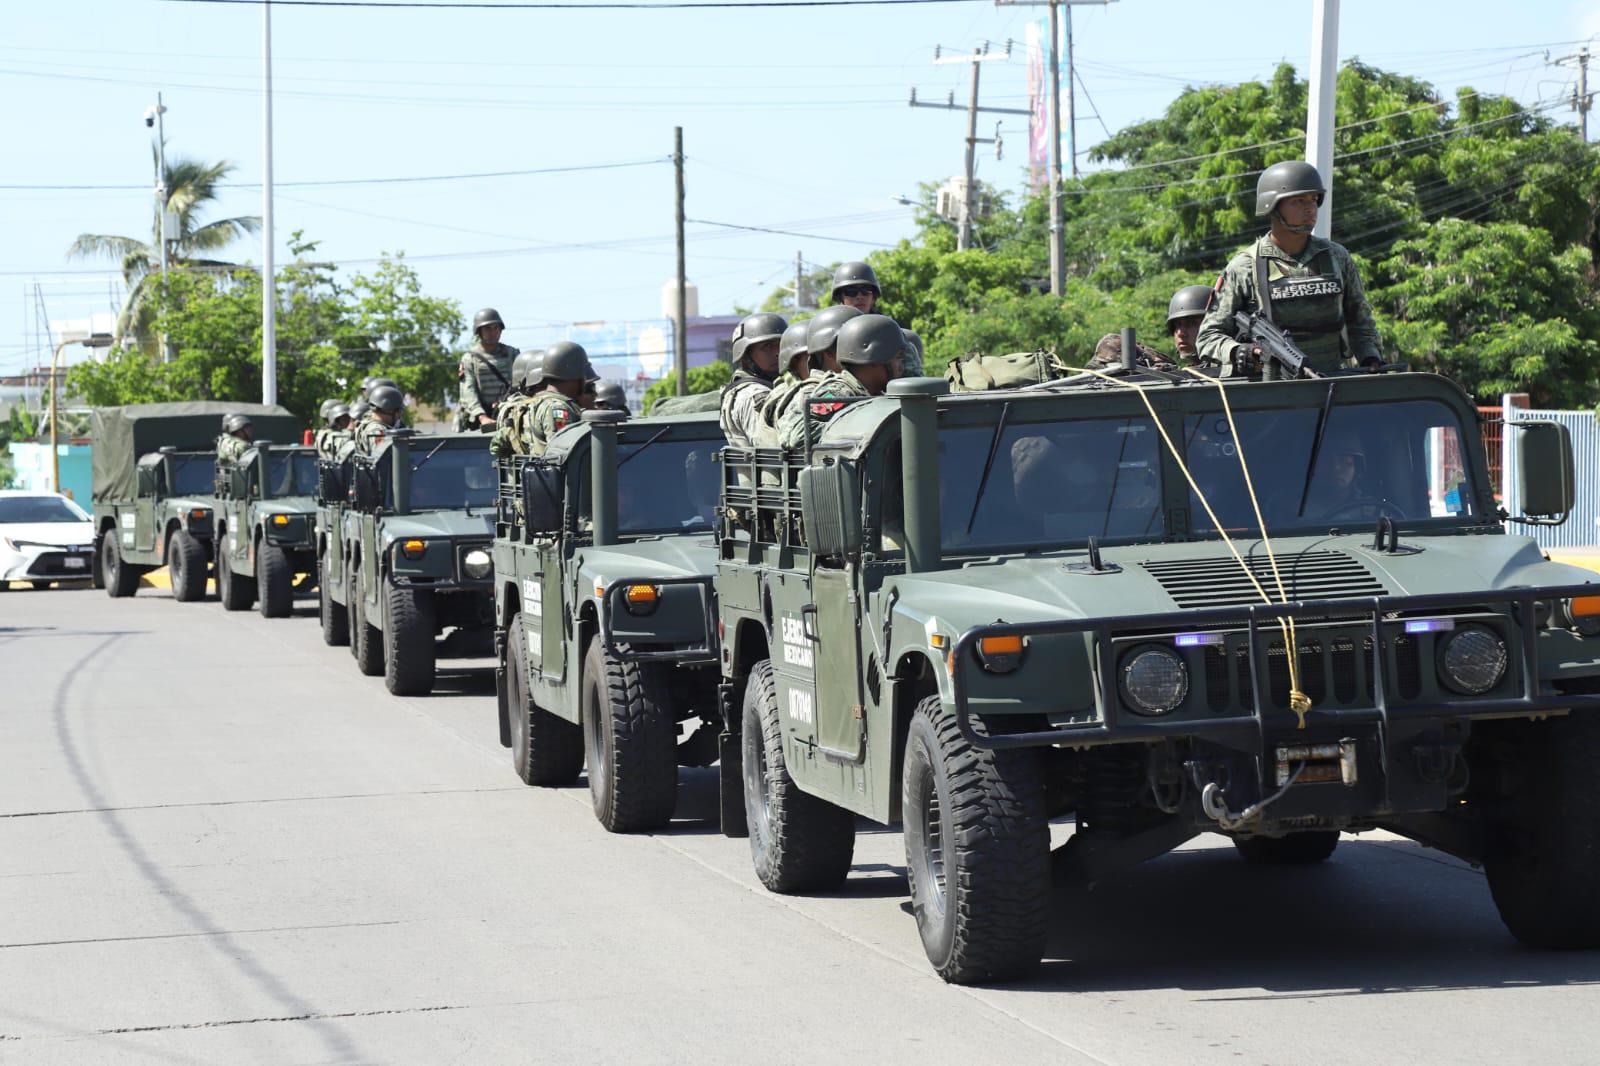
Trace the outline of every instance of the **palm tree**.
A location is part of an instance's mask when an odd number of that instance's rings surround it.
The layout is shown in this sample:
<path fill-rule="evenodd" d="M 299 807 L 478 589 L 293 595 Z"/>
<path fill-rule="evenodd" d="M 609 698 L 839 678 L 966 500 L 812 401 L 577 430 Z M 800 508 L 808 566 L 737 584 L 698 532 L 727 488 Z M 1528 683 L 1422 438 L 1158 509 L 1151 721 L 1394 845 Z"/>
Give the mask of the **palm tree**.
<path fill-rule="evenodd" d="M 244 216 L 201 223 L 200 210 L 217 199 L 218 184 L 235 169 L 228 160 L 209 164 L 182 157 L 165 166 L 166 209 L 175 216 L 177 230 L 166 238 L 168 267 L 230 268 L 237 264 L 204 257 L 204 253 L 218 252 L 244 235 L 259 231 L 260 217 Z M 119 261 L 128 292 L 115 329 L 119 347 L 130 337 L 144 350 L 153 350 L 155 340 L 150 331 L 154 310 L 149 297 L 149 279 L 159 271 L 162 212 L 158 209 L 150 242 L 119 235 L 81 234 L 68 250 L 69 257 L 108 257 Z"/>

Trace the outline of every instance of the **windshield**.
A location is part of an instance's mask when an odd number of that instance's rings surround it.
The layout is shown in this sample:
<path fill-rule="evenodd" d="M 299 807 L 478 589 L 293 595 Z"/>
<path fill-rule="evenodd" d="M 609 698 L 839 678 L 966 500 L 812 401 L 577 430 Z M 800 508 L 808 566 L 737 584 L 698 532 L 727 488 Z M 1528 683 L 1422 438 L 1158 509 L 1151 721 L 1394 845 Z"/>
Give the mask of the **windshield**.
<path fill-rule="evenodd" d="M 498 481 L 492 455 L 485 445 L 445 447 L 430 446 L 424 441 L 414 441 L 410 449 L 411 472 L 409 507 L 414 510 L 493 506 L 496 498 Z"/>
<path fill-rule="evenodd" d="M 1463 448 L 1464 436 L 1454 410 L 1436 400 L 1340 405 L 1335 398 L 1320 429 L 1322 407 L 1233 412 L 1255 491 L 1269 529 L 1307 525 L 1366 524 L 1383 514 L 1397 521 L 1473 515 L 1475 502 Z M 1257 525 L 1227 418 L 1221 410 L 1185 417 L 1184 447 L 1190 469 L 1225 530 L 1254 531 Z M 1191 490 L 1191 520 L 1197 530 L 1212 530 L 1213 525 Z"/>
<path fill-rule="evenodd" d="M 65 523 L 89 521 L 88 516 L 72 502 L 57 496 L 22 496 L 18 497 L 0 497 L 0 524 L 51 523 Z"/>
<path fill-rule="evenodd" d="M 625 535 L 710 530 L 719 501 L 720 472 L 715 453 L 726 444 L 723 439 L 674 440 L 669 437 L 647 444 L 618 443 L 618 531 Z"/>
<path fill-rule="evenodd" d="M 171 470 L 171 482 L 169 494 L 174 496 L 209 495 L 214 491 L 214 478 L 215 456 L 208 454 L 172 455 L 169 459 Z"/>
<path fill-rule="evenodd" d="M 1096 538 L 1158 538 L 1162 535 L 1159 438 L 1147 417 L 1124 418 L 940 428 L 940 510 L 942 541 L 946 547 L 965 551 L 1019 546 L 1046 547 Z M 890 452 L 885 484 L 885 548 L 900 547 L 903 523 L 898 444 Z"/>
<path fill-rule="evenodd" d="M 272 497 L 307 496 L 315 494 L 318 483 L 315 454 L 310 452 L 288 452 L 268 451 L 267 456 L 267 480 L 266 493 Z"/>

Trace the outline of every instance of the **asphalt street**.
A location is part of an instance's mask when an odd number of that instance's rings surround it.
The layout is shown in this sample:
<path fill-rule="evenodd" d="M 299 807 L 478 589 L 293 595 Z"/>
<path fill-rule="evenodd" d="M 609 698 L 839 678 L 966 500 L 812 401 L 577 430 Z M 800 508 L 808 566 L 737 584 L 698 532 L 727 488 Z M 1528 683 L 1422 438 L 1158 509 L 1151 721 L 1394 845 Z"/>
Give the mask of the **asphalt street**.
<path fill-rule="evenodd" d="M 442 693 L 400 700 L 357 672 L 346 650 L 323 646 L 311 604 L 276 622 L 144 588 L 131 602 L 90 591 L 0 592 L 0 1063 L 350 1063 L 862 1062 L 867 1063 L 1594 1063 L 1600 1060 L 1600 953 L 1543 954 L 1517 945 L 1499 923 L 1481 872 L 1408 842 L 1376 834 L 1346 838 L 1330 862 L 1310 870 L 1255 869 L 1214 836 L 1085 893 L 1061 893 L 1048 962 L 1024 985 L 964 989 L 943 985 L 926 965 L 906 903 L 900 834 L 862 826 L 852 880 L 836 895 L 788 899 L 766 893 L 751 874 L 747 843 L 717 833 L 712 774 L 685 774 L 677 824 L 657 836 L 611 837 L 593 819 L 586 791 L 523 788 L 497 740 L 492 677 L 485 662 L 443 675 Z"/>

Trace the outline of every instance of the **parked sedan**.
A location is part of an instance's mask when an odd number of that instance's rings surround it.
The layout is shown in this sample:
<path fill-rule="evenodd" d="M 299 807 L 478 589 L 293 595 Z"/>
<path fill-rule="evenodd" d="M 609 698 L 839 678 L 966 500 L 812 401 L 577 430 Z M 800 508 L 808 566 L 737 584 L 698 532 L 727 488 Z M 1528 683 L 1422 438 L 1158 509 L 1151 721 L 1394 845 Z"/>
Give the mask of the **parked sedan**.
<path fill-rule="evenodd" d="M 60 494 L 19 491 L 0 491 L 0 591 L 4 590 L 8 581 L 28 581 L 41 590 L 56 581 L 87 581 L 92 577 L 93 529 L 91 517 L 74 502 Z"/>

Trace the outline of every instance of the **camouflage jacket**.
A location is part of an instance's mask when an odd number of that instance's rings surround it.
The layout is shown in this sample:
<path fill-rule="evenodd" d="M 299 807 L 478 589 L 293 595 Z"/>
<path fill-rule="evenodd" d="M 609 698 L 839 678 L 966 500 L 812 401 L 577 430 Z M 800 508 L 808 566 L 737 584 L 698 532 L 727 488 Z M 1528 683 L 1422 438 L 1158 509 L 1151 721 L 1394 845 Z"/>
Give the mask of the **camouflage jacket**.
<path fill-rule="evenodd" d="M 807 417 L 807 407 L 821 400 L 863 397 L 871 395 L 865 386 L 847 370 L 836 372 L 830 371 L 808 379 L 797 388 L 793 398 L 782 415 L 778 427 L 778 444 L 785 449 L 804 446 L 808 424 L 813 443 L 820 434 L 822 427 L 835 411 L 831 410 L 820 416 Z"/>
<path fill-rule="evenodd" d="M 784 414 L 792 403 L 802 386 L 811 381 L 811 377 L 801 378 L 786 369 L 778 378 L 771 389 L 763 398 L 752 442 L 755 447 L 778 447 L 778 427 Z"/>
<path fill-rule="evenodd" d="M 771 382 L 745 370 L 736 370 L 732 380 L 722 390 L 719 409 L 721 427 L 729 445 L 736 448 L 748 448 L 756 446 L 757 430 L 761 420 L 761 409 L 773 386 Z"/>
<path fill-rule="evenodd" d="M 330 461 L 340 461 L 340 457 L 346 443 L 352 441 L 352 434 L 350 430 L 337 430 L 329 428 L 318 431 L 315 440 L 316 453 L 319 458 Z"/>
<path fill-rule="evenodd" d="M 1307 355 L 1310 368 L 1319 372 L 1341 368 L 1352 358 L 1358 363 L 1381 359 L 1375 322 L 1355 262 L 1343 245 L 1313 236 L 1299 255 L 1290 256 L 1267 234 L 1231 260 L 1216 282 L 1215 293 L 1198 333 L 1197 348 L 1202 361 L 1233 367 L 1240 344 L 1234 319 L 1235 312 L 1256 312 L 1262 307 L 1257 284 L 1257 257 L 1264 259 L 1274 322 L 1287 331 Z"/>
<path fill-rule="evenodd" d="M 519 439 L 520 426 L 519 421 L 523 413 L 522 409 L 530 405 L 535 397 L 520 393 L 513 393 L 502 401 L 496 415 L 496 428 L 488 445 L 495 456 L 506 456 L 519 453 L 513 446 L 513 441 Z"/>
<path fill-rule="evenodd" d="M 499 405 L 511 391 L 512 364 L 519 353 L 519 349 L 500 343 L 492 352 L 484 348 L 480 342 L 462 354 L 458 368 L 459 384 L 459 399 L 465 428 L 476 428 L 480 414 L 494 416 Z"/>
<path fill-rule="evenodd" d="M 577 404 L 560 393 L 552 390 L 546 390 L 513 407 L 513 412 L 505 424 L 498 428 L 491 442 L 491 450 L 497 455 L 520 455 L 539 456 L 544 454 L 550 438 L 561 429 L 580 420 L 582 412 Z"/>
<path fill-rule="evenodd" d="M 354 428 L 353 433 L 354 450 L 363 455 L 371 456 L 390 430 L 390 426 L 380 421 L 374 414 L 369 412 Z"/>
<path fill-rule="evenodd" d="M 224 433 L 216 439 L 216 455 L 218 459 L 236 462 L 243 453 L 251 447 L 251 442 L 239 437 Z"/>

